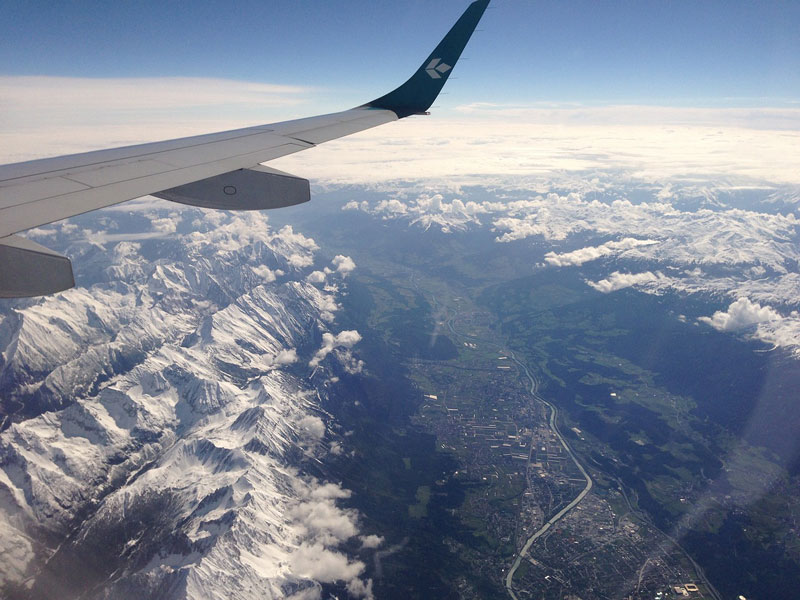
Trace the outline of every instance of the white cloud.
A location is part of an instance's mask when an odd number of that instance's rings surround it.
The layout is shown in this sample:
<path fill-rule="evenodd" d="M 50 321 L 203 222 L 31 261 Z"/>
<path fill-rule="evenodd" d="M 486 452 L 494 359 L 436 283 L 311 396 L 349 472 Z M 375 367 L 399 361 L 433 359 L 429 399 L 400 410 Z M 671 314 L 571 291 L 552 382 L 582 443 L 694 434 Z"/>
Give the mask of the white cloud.
<path fill-rule="evenodd" d="M 313 256 L 306 254 L 302 254 L 296 253 L 288 256 L 288 261 L 289 265 L 293 267 L 298 269 L 310 266 L 313 264 Z"/>
<path fill-rule="evenodd" d="M 741 297 L 735 301 L 724 311 L 717 311 L 710 317 L 699 317 L 698 321 L 706 324 L 720 331 L 729 332 L 746 332 L 746 336 L 777 347 L 789 348 L 796 356 L 800 356 L 800 313 L 793 311 L 784 316 L 771 307 L 754 302 L 745 297 Z"/>
<path fill-rule="evenodd" d="M 311 92 L 310 88 L 208 78 L 82 78 L 35 76 L 0 76 L 0 95 L 3 99 L 4 120 L 0 138 L 0 163 L 21 161 L 50 156 L 228 130 L 263 123 L 264 114 L 272 113 L 278 121 L 298 111 L 297 106 L 305 103 Z"/>
<path fill-rule="evenodd" d="M 336 501 L 351 497 L 351 492 L 334 483 L 319 484 L 316 480 L 307 481 L 295 480 L 294 486 L 298 494 L 298 504 L 287 511 L 298 537 L 298 545 L 288 560 L 292 576 L 323 583 L 344 582 L 352 598 L 372 598 L 372 581 L 359 579 L 366 567 L 361 561 L 352 561 L 338 549 L 343 543 L 358 536 L 358 513 L 355 509 L 338 508 Z"/>
<path fill-rule="evenodd" d="M 365 366 L 365 361 L 355 358 L 350 350 L 346 350 L 344 351 L 337 351 L 337 357 L 341 363 L 346 372 L 352 375 L 362 373 Z"/>
<path fill-rule="evenodd" d="M 342 488 L 338 485 L 334 483 L 326 483 L 313 488 L 309 494 L 310 497 L 316 499 L 342 499 L 351 497 L 352 493 L 348 490 Z"/>
<path fill-rule="evenodd" d="M 154 230 L 163 233 L 175 233 L 177 226 L 177 220 L 169 217 L 163 218 L 157 218 L 152 220 L 151 223 Z"/>
<path fill-rule="evenodd" d="M 335 336 L 328 332 L 323 333 L 323 344 L 309 363 L 310 367 L 315 368 L 336 348 L 341 348 L 350 349 L 362 339 L 361 335 L 356 330 L 349 330 L 341 332 Z"/>
<path fill-rule="evenodd" d="M 319 440 L 324 437 L 326 429 L 325 423 L 318 417 L 311 415 L 305 415 L 298 423 L 298 428 L 302 436 L 315 440 Z"/>
<path fill-rule="evenodd" d="M 334 257 L 332 263 L 335 268 L 336 272 L 340 273 L 346 276 L 355 270 L 356 266 L 355 262 L 348 256 L 338 255 Z"/>
<path fill-rule="evenodd" d="M 313 284 L 321 284 L 325 283 L 326 279 L 326 274 L 321 271 L 314 271 L 308 275 L 306 280 Z"/>
<path fill-rule="evenodd" d="M 434 226 L 447 233 L 452 231 L 466 230 L 470 225 L 481 225 L 479 216 L 490 212 L 488 203 L 479 203 L 472 201 L 465 202 L 458 198 L 447 201 L 443 195 L 426 189 L 414 198 L 403 202 L 397 198 L 380 201 L 373 206 L 365 201 L 358 203 L 351 201 L 344 206 L 342 210 L 360 210 L 387 220 L 404 218 L 426 230 Z"/>
<path fill-rule="evenodd" d="M 327 544 L 335 544 L 349 539 L 357 535 L 358 531 L 355 519 L 355 512 L 348 510 L 343 510 L 335 506 L 333 500 L 327 499 L 310 500 L 301 504 L 290 511 L 290 516 L 306 529 L 311 539 L 323 541 Z"/>
<path fill-rule="evenodd" d="M 618 290 L 637 285 L 655 282 L 658 281 L 661 274 L 655 274 L 649 271 L 641 273 L 628 273 L 614 272 L 607 278 L 596 282 L 586 281 L 587 284 L 598 291 L 607 294 Z"/>
<path fill-rule="evenodd" d="M 598 258 L 613 257 L 651 266 L 644 273 L 620 269 L 587 284 L 604 293 L 632 286 L 645 293 L 673 292 L 749 298 L 753 302 L 792 309 L 797 308 L 800 295 L 800 274 L 795 266 L 800 262 L 800 249 L 796 242 L 800 229 L 800 219 L 790 210 L 799 196 L 795 187 L 777 187 L 771 184 L 704 175 L 666 180 L 654 175 L 646 176 L 652 183 L 632 183 L 630 172 L 605 170 L 590 178 L 583 174 L 520 178 L 487 178 L 482 188 L 466 196 L 458 184 L 411 183 L 386 185 L 385 192 L 392 194 L 392 201 L 349 203 L 348 209 L 361 210 L 384 219 L 398 219 L 425 229 L 435 226 L 445 232 L 491 226 L 498 242 L 517 242 L 531 238 L 556 244 L 577 234 L 613 240 L 566 252 L 551 249 L 545 256 L 544 265 L 573 267 Z M 800 346 L 800 339 L 792 317 L 759 323 L 757 338 L 782 346 Z M 787 211 L 759 211 L 755 200 L 750 210 L 727 207 L 723 202 L 727 197 L 787 198 Z M 631 188 L 651 193 L 653 200 L 633 202 L 625 198 Z"/>
<path fill-rule="evenodd" d="M 365 568 L 364 562 L 356 561 L 351 562 L 344 554 L 330 550 L 320 543 L 314 544 L 303 543 L 291 556 L 291 567 L 294 575 L 315 580 L 324 583 L 332 583 L 338 581 L 351 581 L 359 577 Z"/>
<path fill-rule="evenodd" d="M 583 106 L 578 103 L 539 103 L 523 105 L 514 105 L 490 103 L 474 103 L 457 107 L 457 111 L 465 114 L 503 121 L 513 119 L 526 123 L 535 123 L 543 125 L 556 124 L 563 126 L 603 126 L 622 127 L 629 126 L 714 127 L 718 128 L 729 127 L 763 129 L 784 129 L 795 130 L 800 129 L 800 110 L 788 107 L 754 109 L 748 108 L 706 108 L 642 105 Z"/>
<path fill-rule="evenodd" d="M 588 247 L 566 253 L 560 254 L 550 251 L 545 256 L 545 260 L 549 265 L 561 267 L 566 266 L 576 266 L 601 258 L 622 254 L 627 250 L 642 246 L 657 244 L 660 242 L 653 240 L 642 240 L 634 238 L 625 238 L 618 241 L 611 241 L 596 247 Z"/>
<path fill-rule="evenodd" d="M 374 600 L 373 587 L 373 583 L 372 579 L 369 579 L 365 582 L 359 579 L 352 579 L 347 586 L 347 590 L 350 595 L 355 598 L 363 598 L 366 600 Z"/>
<path fill-rule="evenodd" d="M 366 201 L 359 202 L 352 200 L 345 204 L 342 208 L 342 210 L 360 210 L 367 211 L 369 208 L 369 203 Z"/>
<path fill-rule="evenodd" d="M 362 337 L 357 331 L 353 330 L 349 330 L 347 331 L 343 331 L 338 334 L 335 339 L 336 346 L 342 346 L 348 348 L 352 348 L 356 344 L 361 341 Z"/>
<path fill-rule="evenodd" d="M 380 536 L 376 535 L 370 535 L 366 536 L 362 536 L 359 538 L 362 543 L 362 548 L 368 549 L 372 549 L 380 547 L 384 542 L 384 538 Z"/>
<path fill-rule="evenodd" d="M 318 300 L 318 306 L 321 312 L 321 318 L 327 322 L 331 322 L 335 319 L 334 313 L 338 311 L 339 307 L 333 294 L 321 294 Z"/>
<path fill-rule="evenodd" d="M 700 317 L 698 320 L 720 331 L 735 331 L 761 323 L 771 321 L 780 321 L 784 318 L 769 306 L 765 306 L 752 302 L 747 298 L 742 297 L 732 303 L 726 311 L 718 311 L 711 317 Z"/>
<path fill-rule="evenodd" d="M 270 283 L 276 281 L 276 276 L 275 272 L 270 269 L 265 265 L 258 265 L 252 267 L 253 273 L 258 277 L 263 280 L 264 283 Z"/>
<path fill-rule="evenodd" d="M 300 172 L 312 169 L 317 180 L 332 183 L 368 183 L 398 180 L 447 180 L 451 182 L 476 183 L 490 176 L 517 177 L 612 168 L 621 170 L 640 180 L 692 175 L 758 178 L 782 182 L 800 183 L 795 154 L 800 138 L 800 111 L 796 108 L 709 108 L 638 106 L 523 105 L 513 106 L 478 103 L 443 112 L 437 120 L 411 119 L 323 145 L 313 153 L 302 152 L 279 160 L 280 168 Z M 0 140 L 0 163 L 92 149 L 118 146 L 224 130 L 288 118 L 309 95 L 310 88 L 204 78 L 140 78 L 116 79 L 0 76 L 0 95 L 4 100 L 4 125 Z M 403 211 L 399 203 L 384 208 Z"/>
<path fill-rule="evenodd" d="M 273 361 L 273 364 L 284 366 L 292 364 L 298 361 L 296 349 L 285 349 L 278 352 Z"/>

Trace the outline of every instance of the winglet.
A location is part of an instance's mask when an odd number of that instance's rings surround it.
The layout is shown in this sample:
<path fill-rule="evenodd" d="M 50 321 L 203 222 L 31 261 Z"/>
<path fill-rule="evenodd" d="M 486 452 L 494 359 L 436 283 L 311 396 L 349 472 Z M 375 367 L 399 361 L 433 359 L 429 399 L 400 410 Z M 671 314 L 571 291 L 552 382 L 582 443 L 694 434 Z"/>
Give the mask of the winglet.
<path fill-rule="evenodd" d="M 489 4 L 490 0 L 476 0 L 468 8 L 436 48 L 411 78 L 395 90 L 365 105 L 364 106 L 391 110 L 401 118 L 416 114 L 424 113 L 433 103 L 443 87 L 482 16 Z"/>

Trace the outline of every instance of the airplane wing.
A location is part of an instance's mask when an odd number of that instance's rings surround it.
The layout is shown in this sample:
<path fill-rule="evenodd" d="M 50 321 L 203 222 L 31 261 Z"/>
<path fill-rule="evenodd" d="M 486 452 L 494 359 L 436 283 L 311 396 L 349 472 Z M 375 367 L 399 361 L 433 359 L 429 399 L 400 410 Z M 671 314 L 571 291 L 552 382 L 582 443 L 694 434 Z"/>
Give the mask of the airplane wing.
<path fill-rule="evenodd" d="M 471 4 L 441 42 L 408 81 L 390 93 L 357 108 L 326 115 L 186 138 L 44 159 L 0 166 L 0 298 L 37 296 L 61 291 L 74 285 L 71 263 L 68 259 L 16 234 L 24 230 L 146 195 L 202 207 L 238 210 L 277 208 L 301 203 L 310 200 L 309 181 L 259 164 L 342 137 L 415 114 L 424 114 L 437 97 L 491 0 L 477 0 Z"/>

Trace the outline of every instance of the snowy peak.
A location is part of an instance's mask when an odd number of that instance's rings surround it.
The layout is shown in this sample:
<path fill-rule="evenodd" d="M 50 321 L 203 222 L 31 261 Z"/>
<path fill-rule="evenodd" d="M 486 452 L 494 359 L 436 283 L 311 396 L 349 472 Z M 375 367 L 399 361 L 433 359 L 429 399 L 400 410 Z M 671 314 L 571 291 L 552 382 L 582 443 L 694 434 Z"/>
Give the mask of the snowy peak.
<path fill-rule="evenodd" d="M 357 372 L 359 334 L 335 329 L 338 289 L 355 264 L 345 256 L 326 266 L 317 263 L 315 242 L 288 227 L 273 232 L 262 215 L 235 216 L 189 210 L 180 214 L 143 205 L 151 230 L 103 237 L 84 224 L 80 233 L 68 223 L 37 232 L 92 256 L 89 270 L 78 277 L 93 284 L 0 312 L 3 406 L 7 427 L 0 439 L 0 582 L 26 598 L 253 598 L 318 597 L 321 583 L 343 582 L 355 597 L 371 597 L 371 583 L 363 578 L 366 565 L 348 556 L 341 545 L 358 534 L 358 513 L 338 505 L 350 492 L 303 474 L 306 462 L 324 460 L 333 439 L 331 416 L 320 408 L 337 371 Z M 315 269 L 323 278 L 308 278 Z"/>

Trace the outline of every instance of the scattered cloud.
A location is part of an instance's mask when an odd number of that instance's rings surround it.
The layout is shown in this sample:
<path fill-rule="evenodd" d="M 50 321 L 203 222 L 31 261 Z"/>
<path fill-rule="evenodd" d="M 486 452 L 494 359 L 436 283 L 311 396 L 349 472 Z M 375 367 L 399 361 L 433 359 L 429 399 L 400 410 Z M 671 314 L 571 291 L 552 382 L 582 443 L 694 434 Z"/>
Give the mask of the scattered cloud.
<path fill-rule="evenodd" d="M 299 232 L 295 232 L 291 225 L 286 225 L 274 234 L 274 238 L 285 244 L 305 249 L 312 252 L 318 250 L 319 248 L 318 244 L 311 238 Z"/>
<path fill-rule="evenodd" d="M 294 575 L 324 583 L 333 583 L 339 581 L 351 582 L 362 574 L 365 568 L 364 562 L 356 561 L 351 561 L 344 554 L 331 550 L 320 543 L 312 544 L 304 543 L 291 555 L 291 568 Z"/>
<path fill-rule="evenodd" d="M 270 283 L 276 281 L 276 273 L 270 269 L 265 265 L 260 265 L 252 267 L 253 273 L 258 277 L 265 283 Z"/>
<path fill-rule="evenodd" d="M 160 233 L 173 233 L 176 231 L 178 219 L 174 218 L 164 217 L 166 218 L 157 218 L 152 220 L 152 225 L 154 230 Z"/>
<path fill-rule="evenodd" d="M 297 482 L 300 493 L 299 503 L 289 511 L 301 541 L 290 557 L 290 568 L 293 576 L 324 583 L 344 582 L 351 597 L 373 599 L 372 581 L 360 579 L 366 567 L 363 562 L 349 559 L 346 554 L 338 549 L 341 544 L 358 536 L 358 513 L 353 509 L 340 508 L 335 504 L 338 500 L 350 498 L 351 492 L 334 483 L 321 484 L 314 482 L 310 485 Z"/>
<path fill-rule="evenodd" d="M 338 255 L 334 257 L 332 262 L 335 268 L 336 272 L 340 273 L 345 276 L 351 273 L 355 270 L 356 266 L 355 262 L 349 256 Z"/>
<path fill-rule="evenodd" d="M 777 347 L 790 348 L 795 355 L 800 356 L 800 313 L 795 310 L 784 316 L 770 306 L 760 304 L 745 297 L 741 297 L 729 305 L 728 310 L 715 312 L 711 317 L 699 317 L 698 321 L 706 324 L 719 331 L 728 332 L 743 332 L 749 337 Z"/>
<path fill-rule="evenodd" d="M 355 598 L 363 598 L 367 600 L 371 600 L 374 598 L 373 589 L 373 583 L 372 579 L 369 579 L 365 582 L 360 579 L 353 579 L 347 583 L 347 590 L 350 595 Z"/>
<path fill-rule="evenodd" d="M 338 485 L 334 483 L 327 483 L 314 487 L 309 493 L 309 497 L 316 499 L 343 499 L 351 497 L 352 493 L 348 490 L 342 488 Z"/>
<path fill-rule="evenodd" d="M 384 542 L 384 538 L 380 536 L 376 535 L 370 535 L 366 536 L 362 536 L 359 538 L 362 543 L 362 548 L 368 549 L 372 549 L 380 547 Z"/>
<path fill-rule="evenodd" d="M 596 247 L 588 247 L 566 253 L 560 254 L 550 251 L 545 256 L 545 260 L 547 264 L 558 267 L 571 266 L 578 266 L 591 261 L 601 258 L 623 254 L 627 250 L 638 247 L 651 245 L 660 243 L 656 240 L 642 240 L 634 238 L 625 238 L 618 241 L 611 241 Z"/>
<path fill-rule="evenodd" d="M 652 283 L 658 281 L 661 275 L 648 272 L 639 273 L 628 273 L 614 272 L 607 278 L 596 282 L 588 281 L 586 283 L 593 288 L 602 293 L 610 293 L 625 288 L 647 283 Z"/>
<path fill-rule="evenodd" d="M 144 236 L 166 228 L 174 233 L 159 239 L 156 251 L 144 241 L 108 240 L 108 252 L 98 252 L 86 242 L 119 214 L 97 212 L 81 218 L 81 228 L 67 223 L 36 231 L 77 259 L 81 253 L 94 252 L 94 260 L 84 263 L 91 283 L 19 308 L 25 319 L 12 319 L 20 331 L 8 368 L 49 374 L 53 393 L 62 393 L 77 401 L 64 410 L 28 420 L 2 433 L 6 446 L 35 449 L 27 483 L 35 491 L 14 493 L 24 507 L 12 514 L 32 514 L 27 502 L 46 507 L 53 522 L 68 519 L 70 508 L 52 500 L 53 489 L 70 489 L 90 499 L 93 477 L 122 446 L 135 464 L 140 452 L 155 453 L 154 468 L 108 497 L 104 510 L 116 516 L 138 496 L 171 488 L 180 509 L 175 526 L 192 541 L 203 540 L 190 557 L 167 557 L 131 572 L 130 577 L 163 577 L 161 564 L 186 568 L 195 596 L 211 583 L 201 564 L 214 564 L 232 576 L 226 584 L 233 595 L 259 588 L 269 597 L 320 598 L 322 582 L 339 580 L 352 597 L 372 598 L 372 586 L 355 554 L 361 545 L 357 510 L 337 506 L 351 494 L 339 485 L 309 480 L 294 457 L 299 447 L 310 460 L 325 458 L 330 416 L 323 416 L 318 403 L 328 380 L 301 378 L 275 368 L 298 362 L 297 345 L 307 338 L 309 324 L 337 308 L 334 288 L 322 290 L 306 282 L 306 272 L 290 272 L 278 281 L 268 265 L 283 264 L 292 253 L 313 257 L 317 244 L 289 228 L 274 231 L 263 214 L 217 213 L 144 200 L 117 210 L 134 213 L 125 223 Z M 362 337 L 355 330 L 323 335 L 324 354 L 333 354 L 347 366 L 354 360 L 350 352 Z M 24 578 L 38 551 L 21 538 L 10 566 Z M 242 390 L 231 384 L 220 365 L 241 364 L 258 373 Z M 92 402 L 83 402 L 99 371 L 112 379 Z M 135 366 L 120 372 L 110 363 L 118 350 L 137 358 Z M 171 442 L 162 448 L 138 431 L 165 431 Z M 230 516 L 243 526 L 237 532 L 207 524 Z M 248 493 L 223 493 L 234 482 Z M 352 267 L 344 256 L 332 266 Z M 224 281 L 224 294 L 216 292 Z M 108 331 L 118 332 L 110 341 Z"/>
<path fill-rule="evenodd" d="M 315 440 L 319 440 L 324 437 L 326 430 L 325 423 L 318 417 L 311 415 L 305 415 L 298 423 L 298 427 L 300 434 L 304 437 Z"/>
<path fill-rule="evenodd" d="M 327 544 L 333 544 L 347 540 L 357 535 L 358 531 L 355 512 L 342 509 L 336 506 L 333 499 L 327 498 L 316 499 L 311 498 L 290 511 L 290 516 L 305 528 L 307 535 L 314 540 L 322 540 Z"/>
<path fill-rule="evenodd" d="M 325 283 L 326 279 L 326 274 L 321 271 L 313 271 L 306 278 L 310 283 L 315 284 L 321 284 Z"/>
<path fill-rule="evenodd" d="M 746 183 L 735 178 L 717 179 L 707 176 L 632 182 L 629 172 L 608 169 L 587 174 L 546 175 L 529 179 L 487 179 L 484 185 L 469 189 L 457 183 L 409 182 L 384 186 L 391 198 L 378 201 L 350 200 L 343 208 L 365 212 L 381 219 L 398 220 L 420 228 L 449 232 L 492 228 L 499 243 L 530 243 L 534 254 L 546 243 L 551 247 L 542 256 L 545 265 L 567 268 L 605 257 L 632 263 L 586 283 L 604 294 L 632 286 L 643 292 L 657 294 L 672 292 L 738 299 L 743 296 L 760 305 L 780 308 L 785 319 L 758 323 L 758 338 L 780 346 L 800 348 L 800 335 L 789 312 L 798 308 L 800 277 L 796 265 L 800 263 L 800 219 L 793 209 L 800 200 L 796 186 L 780 186 L 773 183 Z M 574 237 L 599 241 L 575 248 Z"/>
<path fill-rule="evenodd" d="M 779 321 L 784 318 L 769 306 L 762 306 L 743 297 L 732 303 L 726 311 L 719 311 L 710 317 L 700 317 L 698 320 L 720 331 L 736 331 L 760 323 L 770 321 Z"/>
<path fill-rule="evenodd" d="M 471 226 L 481 226 L 479 215 L 490 213 L 490 207 L 485 203 L 479 203 L 471 201 L 464 202 L 457 197 L 447 202 L 442 194 L 424 191 L 414 198 L 403 201 L 398 198 L 388 201 L 384 200 L 372 205 L 366 201 L 358 202 L 351 201 L 344 206 L 342 210 L 359 210 L 382 218 L 386 220 L 403 218 L 409 220 L 413 224 L 428 229 L 435 227 L 446 233 L 467 229 Z"/>
<path fill-rule="evenodd" d="M 335 336 L 331 333 L 327 332 L 323 333 L 323 344 L 309 363 L 310 367 L 315 368 L 332 352 L 337 348 L 343 348 L 348 351 L 363 338 L 356 330 L 349 330 L 341 332 Z"/>
<path fill-rule="evenodd" d="M 298 361 L 298 356 L 296 350 L 292 348 L 293 349 L 285 349 L 280 351 L 275 357 L 272 363 L 283 366 L 293 364 Z"/>
<path fill-rule="evenodd" d="M 313 265 L 313 256 L 306 254 L 298 254 L 293 254 L 288 257 L 288 264 L 294 268 L 299 269 Z"/>

